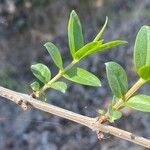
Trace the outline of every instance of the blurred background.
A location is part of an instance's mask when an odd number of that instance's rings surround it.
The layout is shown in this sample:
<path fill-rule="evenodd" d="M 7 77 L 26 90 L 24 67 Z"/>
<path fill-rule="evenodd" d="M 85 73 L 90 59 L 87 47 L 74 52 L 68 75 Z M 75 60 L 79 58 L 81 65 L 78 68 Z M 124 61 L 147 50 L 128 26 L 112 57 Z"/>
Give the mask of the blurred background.
<path fill-rule="evenodd" d="M 121 64 L 127 72 L 130 86 L 139 78 L 135 72 L 132 59 L 134 42 L 137 32 L 143 24 L 149 25 L 150 21 L 150 0 L 64 0 L 0 0 L 0 85 L 17 91 L 30 94 L 31 92 L 29 85 L 34 79 L 30 69 L 30 65 L 39 62 L 43 63 L 49 66 L 54 76 L 57 70 L 47 52 L 42 45 L 48 41 L 54 42 L 60 49 L 65 64 L 70 63 L 70 55 L 68 47 L 67 28 L 69 15 L 72 9 L 75 9 L 81 20 L 86 43 L 93 39 L 103 24 L 107 15 L 109 18 L 109 22 L 107 28 L 103 37 L 107 40 L 120 39 L 127 40 L 128 44 L 116 47 L 101 53 L 94 54 L 80 62 L 81 66 L 97 75 L 101 79 L 103 87 L 99 88 L 88 87 L 68 82 L 68 91 L 64 94 L 53 90 L 46 92 L 49 98 L 48 102 L 84 115 L 94 117 L 99 114 L 95 111 L 99 108 L 107 107 L 112 95 L 107 82 L 104 63 L 113 60 Z M 121 150 L 144 150 L 144 148 L 120 139 L 112 137 L 108 135 L 106 140 L 102 142 L 98 141 L 96 135 L 87 128 L 69 121 L 34 109 L 24 112 L 14 104 L 0 97 L 0 150 Z M 147 138 L 150 138 L 150 114 L 129 110 L 125 110 L 124 117 L 113 125 Z M 150 85 L 146 84 L 140 91 L 148 94 L 150 90 Z"/>

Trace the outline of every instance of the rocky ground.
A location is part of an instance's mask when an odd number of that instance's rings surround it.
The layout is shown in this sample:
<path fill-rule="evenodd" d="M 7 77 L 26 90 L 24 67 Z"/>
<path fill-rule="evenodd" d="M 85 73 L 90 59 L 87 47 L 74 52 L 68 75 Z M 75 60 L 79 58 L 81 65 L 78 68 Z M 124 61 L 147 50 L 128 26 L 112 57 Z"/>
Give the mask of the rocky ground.
<path fill-rule="evenodd" d="M 134 42 L 137 32 L 141 26 L 145 24 L 149 25 L 150 19 L 150 0 L 144 0 L 88 0 L 84 1 L 74 0 L 65 1 L 55 0 L 34 0 L 30 1 L 20 0 L 1 0 L 0 5 L 0 85 L 22 92 L 30 93 L 29 84 L 33 81 L 33 77 L 30 71 L 30 65 L 36 62 L 41 62 L 47 64 L 54 73 L 57 71 L 51 60 L 44 49 L 43 44 L 47 41 L 53 41 L 57 46 L 61 47 L 61 52 L 66 65 L 70 60 L 67 37 L 67 21 L 71 10 L 75 9 L 78 13 L 84 28 L 85 42 L 91 41 L 104 22 L 105 16 L 109 16 L 109 24 L 103 37 L 108 41 L 112 39 L 123 39 L 129 42 L 127 45 L 114 48 L 105 52 L 90 56 L 79 63 L 80 65 L 97 75 L 102 81 L 103 86 L 100 88 L 94 88 L 73 84 L 69 82 L 69 87 L 65 95 L 52 90 L 47 92 L 49 98 L 48 102 L 73 111 L 90 116 L 97 116 L 96 108 L 107 106 L 112 95 L 108 86 L 106 78 L 104 62 L 113 60 L 121 64 L 127 70 L 130 86 L 136 81 L 137 76 L 134 70 L 132 59 Z M 0 101 L 0 150 L 100 150 L 118 150 L 122 149 L 133 150 L 144 150 L 144 148 L 113 137 L 108 137 L 104 142 L 99 142 L 93 132 L 86 128 L 77 124 L 55 116 L 32 109 L 30 111 L 24 112 L 14 104 L 1 98 Z M 116 126 L 142 136 L 150 138 L 150 114 L 127 110 L 122 119 L 114 124 Z M 147 83 L 140 91 L 149 94 L 150 87 Z"/>

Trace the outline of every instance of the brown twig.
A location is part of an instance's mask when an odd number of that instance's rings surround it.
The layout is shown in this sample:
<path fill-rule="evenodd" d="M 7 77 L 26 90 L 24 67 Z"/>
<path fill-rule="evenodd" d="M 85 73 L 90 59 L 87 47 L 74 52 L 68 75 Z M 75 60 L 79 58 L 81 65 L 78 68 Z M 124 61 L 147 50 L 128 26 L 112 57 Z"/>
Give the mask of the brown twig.
<path fill-rule="evenodd" d="M 95 118 L 93 118 L 81 115 L 67 110 L 38 100 L 31 97 L 31 96 L 17 92 L 10 90 L 0 86 L 0 96 L 8 99 L 14 102 L 23 108 L 23 110 L 27 110 L 27 109 L 29 105 L 40 110 L 50 113 L 75 122 L 83 125 L 91 129 L 98 134 L 101 132 L 108 133 L 115 136 L 132 142 L 147 148 L 150 148 L 150 140 L 142 137 L 137 136 L 129 132 L 113 127 L 109 125 L 100 124 L 98 120 L 97 122 L 97 117 Z"/>

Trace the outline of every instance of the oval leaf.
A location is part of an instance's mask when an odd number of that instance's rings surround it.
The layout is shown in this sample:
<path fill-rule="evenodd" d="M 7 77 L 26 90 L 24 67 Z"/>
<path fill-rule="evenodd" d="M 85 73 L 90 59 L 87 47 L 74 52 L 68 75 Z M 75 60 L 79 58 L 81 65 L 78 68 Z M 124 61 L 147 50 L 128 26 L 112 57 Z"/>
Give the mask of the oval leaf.
<path fill-rule="evenodd" d="M 102 51 L 113 47 L 118 45 L 127 43 L 128 42 L 119 40 L 113 41 L 103 44 L 102 45 L 103 40 L 102 40 L 98 42 L 92 42 L 83 47 L 75 53 L 75 57 L 76 59 L 80 59 L 91 54 L 95 52 Z"/>
<path fill-rule="evenodd" d="M 93 41 L 98 41 L 100 39 L 104 32 L 108 22 L 108 17 L 106 15 L 106 19 L 104 24 L 102 28 L 98 34 Z"/>
<path fill-rule="evenodd" d="M 125 104 L 126 106 L 140 111 L 146 112 L 150 112 L 150 96 L 146 95 L 138 95 L 131 97 Z"/>
<path fill-rule="evenodd" d="M 98 109 L 98 112 L 100 115 L 104 115 L 106 113 L 104 109 Z"/>
<path fill-rule="evenodd" d="M 39 63 L 31 66 L 31 70 L 35 77 L 39 79 L 39 80 L 45 84 L 45 83 L 49 82 L 49 81 L 51 77 L 51 73 L 49 69 L 46 65 Z"/>
<path fill-rule="evenodd" d="M 107 63 L 106 64 L 106 71 L 109 84 L 110 87 L 113 93 L 116 97 L 121 98 L 124 96 L 128 89 L 128 85 L 127 76 L 125 70 L 118 64 L 114 62 L 109 62 Z"/>
<path fill-rule="evenodd" d="M 74 67 L 69 70 L 65 72 L 64 77 L 69 80 L 73 81 L 80 84 L 92 86 L 101 86 L 101 82 L 100 81 L 96 76 L 89 72 L 81 68 L 76 67 L 78 68 L 76 68 Z"/>
<path fill-rule="evenodd" d="M 122 117 L 122 113 L 119 111 L 115 110 L 114 111 L 112 106 L 111 104 L 108 108 L 109 120 L 111 123 L 115 121 L 116 120 L 120 119 Z"/>
<path fill-rule="evenodd" d="M 112 114 L 109 119 L 110 122 L 114 122 L 116 120 L 120 119 L 122 117 L 122 113 L 119 111 L 113 111 Z"/>
<path fill-rule="evenodd" d="M 80 49 L 80 48 L 84 46 L 84 42 L 83 37 L 81 24 L 78 16 L 74 10 L 73 10 L 70 15 L 70 17 L 68 27 L 68 32 L 69 46 L 72 57 L 74 58 L 74 55 L 76 51 Z"/>
<path fill-rule="evenodd" d="M 49 85 L 49 87 L 53 88 L 53 89 L 63 92 L 61 93 L 65 93 L 65 92 L 67 88 L 67 84 L 63 82 L 59 81 L 57 82 L 55 82 Z"/>
<path fill-rule="evenodd" d="M 138 73 L 142 79 L 146 80 L 146 81 L 150 80 L 150 65 L 148 66 L 144 66 L 139 69 Z"/>
<path fill-rule="evenodd" d="M 144 66 L 150 65 L 150 27 L 148 26 L 142 26 L 140 30 L 137 35 L 135 42 L 134 51 L 134 64 L 137 71 L 137 73 L 139 69 Z"/>
<path fill-rule="evenodd" d="M 36 81 L 34 82 L 30 85 L 32 89 L 32 90 L 37 91 L 40 89 L 40 84 Z"/>
<path fill-rule="evenodd" d="M 61 55 L 58 48 L 52 43 L 50 42 L 48 42 L 45 44 L 44 45 L 51 56 L 54 62 L 58 68 L 62 69 L 63 68 L 62 64 L 62 60 Z"/>

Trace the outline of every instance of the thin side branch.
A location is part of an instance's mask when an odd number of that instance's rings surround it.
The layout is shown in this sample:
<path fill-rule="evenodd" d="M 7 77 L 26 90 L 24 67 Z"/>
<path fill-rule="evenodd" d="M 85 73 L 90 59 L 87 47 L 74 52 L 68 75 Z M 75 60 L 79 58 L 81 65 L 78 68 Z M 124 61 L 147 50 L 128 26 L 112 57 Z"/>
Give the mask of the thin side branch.
<path fill-rule="evenodd" d="M 132 142 L 147 148 L 150 148 L 150 140 L 142 137 L 137 136 L 129 132 L 113 127 L 109 125 L 100 124 L 97 120 L 98 120 L 97 118 L 93 118 L 81 115 L 67 110 L 38 100 L 31 97 L 31 96 L 17 92 L 10 90 L 0 86 L 0 96 L 8 99 L 14 102 L 23 108 L 23 110 L 27 110 L 29 106 L 31 106 L 40 110 L 56 115 L 60 117 L 65 118 L 67 119 L 83 125 L 91 129 L 95 132 L 97 133 L 101 132 L 108 133 L 115 136 Z"/>
<path fill-rule="evenodd" d="M 127 100 L 128 102 L 128 100 L 141 86 L 145 83 L 147 82 L 141 78 L 129 89 L 129 90 L 125 95 L 125 97 L 119 99 L 119 100 L 113 107 L 114 110 L 118 110 Z M 109 116 L 108 111 L 107 113 L 100 117 L 99 120 L 101 123 L 107 122 L 109 118 Z"/>

